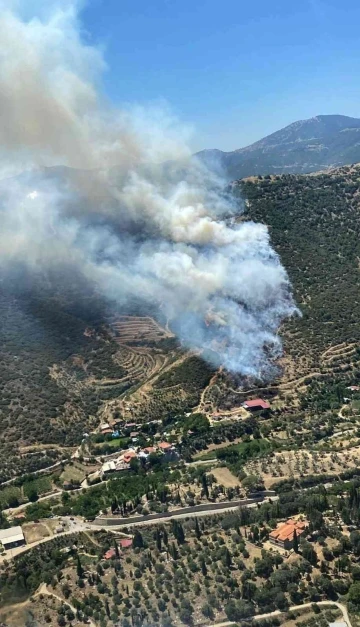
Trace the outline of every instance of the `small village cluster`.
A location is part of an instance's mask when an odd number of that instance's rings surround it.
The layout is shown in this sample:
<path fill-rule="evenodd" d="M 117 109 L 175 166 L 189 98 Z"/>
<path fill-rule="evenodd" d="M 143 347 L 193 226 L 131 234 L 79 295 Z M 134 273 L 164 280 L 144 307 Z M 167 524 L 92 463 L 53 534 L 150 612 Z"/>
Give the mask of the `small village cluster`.
<path fill-rule="evenodd" d="M 175 458 L 177 454 L 175 445 L 168 442 L 163 441 L 151 446 L 142 448 L 140 447 L 131 447 L 125 451 L 122 451 L 120 455 L 115 459 L 105 462 L 102 466 L 100 475 L 105 476 L 113 472 L 126 471 L 130 469 L 132 460 L 135 459 L 146 462 L 151 454 L 153 453 L 166 456 L 170 459 L 171 457 Z"/>

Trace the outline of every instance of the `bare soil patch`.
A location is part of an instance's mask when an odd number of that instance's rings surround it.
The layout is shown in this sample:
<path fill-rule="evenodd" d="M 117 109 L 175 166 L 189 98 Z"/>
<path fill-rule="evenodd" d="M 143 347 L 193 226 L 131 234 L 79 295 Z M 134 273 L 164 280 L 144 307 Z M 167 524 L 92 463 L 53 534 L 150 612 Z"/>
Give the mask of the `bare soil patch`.
<path fill-rule="evenodd" d="M 236 487 L 241 485 L 239 480 L 232 474 L 228 468 L 224 467 L 218 467 L 211 470 L 211 474 L 216 478 L 218 483 L 226 488 Z"/>
<path fill-rule="evenodd" d="M 41 523 L 25 523 L 22 527 L 25 538 L 27 544 L 31 544 L 35 542 L 39 541 L 51 535 L 49 530 L 45 524 Z"/>

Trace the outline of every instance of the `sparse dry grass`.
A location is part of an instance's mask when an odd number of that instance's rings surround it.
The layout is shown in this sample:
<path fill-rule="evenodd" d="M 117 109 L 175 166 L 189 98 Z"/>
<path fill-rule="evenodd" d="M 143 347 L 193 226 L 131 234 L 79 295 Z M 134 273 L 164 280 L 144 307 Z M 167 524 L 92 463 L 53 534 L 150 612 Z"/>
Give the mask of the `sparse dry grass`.
<path fill-rule="evenodd" d="M 42 523 L 25 523 L 22 527 L 25 538 L 27 544 L 31 544 L 38 541 L 48 537 L 51 535 L 46 525 Z"/>

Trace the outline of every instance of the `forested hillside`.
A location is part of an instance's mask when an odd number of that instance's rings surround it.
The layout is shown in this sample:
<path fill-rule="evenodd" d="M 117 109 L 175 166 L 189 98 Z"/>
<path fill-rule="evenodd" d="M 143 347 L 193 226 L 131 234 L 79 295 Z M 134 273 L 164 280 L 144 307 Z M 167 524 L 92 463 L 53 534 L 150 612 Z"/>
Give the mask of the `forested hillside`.
<path fill-rule="evenodd" d="M 286 351 L 295 356 L 307 354 L 311 362 L 316 362 L 322 352 L 329 346 L 359 341 L 360 335 L 359 317 L 360 311 L 359 276 L 360 242 L 360 198 L 359 194 L 360 176 L 360 165 L 312 175 L 294 175 L 270 176 L 248 179 L 238 183 L 237 188 L 247 199 L 247 208 L 244 219 L 252 218 L 268 225 L 272 242 L 288 272 L 293 285 L 295 298 L 302 313 L 302 318 L 297 318 L 286 326 L 285 341 Z"/>
<path fill-rule="evenodd" d="M 136 417 L 140 419 L 163 418 L 170 414 L 190 409 L 199 401 L 200 393 L 211 375 L 211 371 L 202 359 L 194 356 L 188 359 L 179 349 L 176 339 L 168 332 L 167 338 L 149 317 L 125 316 L 119 328 L 114 322 L 119 314 L 110 302 L 106 303 L 79 277 L 64 271 L 49 271 L 47 275 L 35 276 L 19 268 L 10 272 L 3 271 L 0 286 L 0 457 L 2 464 L 0 483 L 17 474 L 38 470 L 70 455 L 74 447 L 79 445 L 85 433 L 98 428 L 101 421 L 109 419 L 114 414 L 123 415 L 126 409 L 121 396 L 128 390 L 137 391 Z M 139 303 L 129 304 L 133 311 L 121 309 L 121 313 L 144 313 Z M 149 382 L 153 377 L 157 384 L 152 388 Z M 137 328 L 138 336 L 131 336 Z"/>

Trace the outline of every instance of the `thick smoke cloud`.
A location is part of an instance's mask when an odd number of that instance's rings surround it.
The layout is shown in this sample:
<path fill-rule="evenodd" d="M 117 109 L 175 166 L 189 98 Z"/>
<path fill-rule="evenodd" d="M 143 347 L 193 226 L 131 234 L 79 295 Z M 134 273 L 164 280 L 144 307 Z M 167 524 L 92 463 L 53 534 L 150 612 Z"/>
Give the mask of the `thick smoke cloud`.
<path fill-rule="evenodd" d="M 36 15 L 29 15 L 29 7 L 20 2 L 0 2 L 0 128 L 1 206 L 0 261 L 4 265 L 22 261 L 35 271 L 71 263 L 108 298 L 122 304 L 135 297 L 159 306 L 185 346 L 204 349 L 208 359 L 235 372 L 260 376 L 266 371 L 270 359 L 280 353 L 281 345 L 277 333 L 280 322 L 295 312 L 287 274 L 270 245 L 266 226 L 243 221 L 236 223 L 233 216 L 240 211 L 223 192 L 223 182 L 190 156 L 187 144 L 188 134 L 170 115 L 157 107 L 115 110 L 101 98 L 99 85 L 105 65 L 100 51 L 82 42 L 76 4 L 69 2 L 37 2 Z"/>

